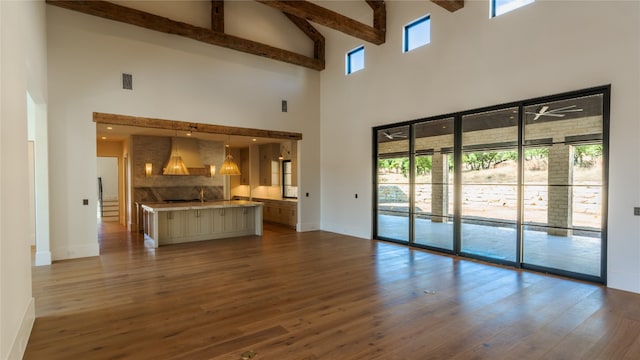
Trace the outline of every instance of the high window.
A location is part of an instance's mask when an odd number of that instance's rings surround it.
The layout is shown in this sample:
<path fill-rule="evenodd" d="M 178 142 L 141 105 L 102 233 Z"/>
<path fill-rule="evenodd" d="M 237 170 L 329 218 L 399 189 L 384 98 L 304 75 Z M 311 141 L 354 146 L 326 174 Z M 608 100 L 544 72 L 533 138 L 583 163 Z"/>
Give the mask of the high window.
<path fill-rule="evenodd" d="M 498 16 L 516 9 L 534 2 L 534 0 L 491 0 L 491 4 L 490 15 L 491 18 Z"/>
<path fill-rule="evenodd" d="M 426 15 L 406 25 L 405 24 L 403 35 L 403 52 L 407 52 L 430 43 L 430 15 Z"/>
<path fill-rule="evenodd" d="M 492 262 L 604 283 L 606 279 L 607 169 L 609 108 L 609 87 L 607 86 L 457 113 L 374 128 L 373 154 L 374 180 L 373 237 Z"/>
<path fill-rule="evenodd" d="M 363 69 L 364 69 L 365 65 L 364 59 L 365 55 L 365 51 L 364 46 L 360 46 L 346 53 L 346 73 L 347 75 Z"/>

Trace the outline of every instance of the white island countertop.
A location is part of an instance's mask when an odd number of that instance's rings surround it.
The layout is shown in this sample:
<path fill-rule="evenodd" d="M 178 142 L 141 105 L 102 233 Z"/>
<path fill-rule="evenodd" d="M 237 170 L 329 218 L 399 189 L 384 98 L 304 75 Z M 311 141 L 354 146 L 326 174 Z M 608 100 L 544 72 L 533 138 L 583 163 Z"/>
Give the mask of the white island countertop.
<path fill-rule="evenodd" d="M 241 207 L 254 206 L 262 206 L 262 203 L 258 202 L 243 200 L 217 200 L 215 201 L 208 201 L 202 202 L 196 201 L 190 202 L 168 203 L 142 203 L 142 207 L 152 211 L 166 211 L 185 210 L 196 209 L 219 208 Z"/>

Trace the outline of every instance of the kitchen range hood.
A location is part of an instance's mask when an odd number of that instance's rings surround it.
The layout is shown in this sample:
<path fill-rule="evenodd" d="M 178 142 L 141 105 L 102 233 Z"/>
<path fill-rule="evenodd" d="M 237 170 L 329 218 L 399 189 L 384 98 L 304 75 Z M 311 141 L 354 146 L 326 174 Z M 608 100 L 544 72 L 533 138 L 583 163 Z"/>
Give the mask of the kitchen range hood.
<path fill-rule="evenodd" d="M 200 159 L 197 140 L 174 137 L 171 140 L 171 153 L 166 166 L 163 171 L 163 175 L 190 175 L 188 168 L 205 168 Z"/>

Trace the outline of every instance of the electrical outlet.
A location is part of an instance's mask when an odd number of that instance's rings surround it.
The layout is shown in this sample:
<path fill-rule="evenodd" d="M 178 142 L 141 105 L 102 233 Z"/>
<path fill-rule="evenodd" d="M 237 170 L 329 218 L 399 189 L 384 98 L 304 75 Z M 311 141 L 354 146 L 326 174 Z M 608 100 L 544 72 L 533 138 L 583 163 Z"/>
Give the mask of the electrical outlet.
<path fill-rule="evenodd" d="M 636 216 L 640 216 L 640 207 L 634 207 L 634 215 Z"/>
<path fill-rule="evenodd" d="M 87 199 L 83 199 L 83 205 L 89 205 L 89 200 Z"/>

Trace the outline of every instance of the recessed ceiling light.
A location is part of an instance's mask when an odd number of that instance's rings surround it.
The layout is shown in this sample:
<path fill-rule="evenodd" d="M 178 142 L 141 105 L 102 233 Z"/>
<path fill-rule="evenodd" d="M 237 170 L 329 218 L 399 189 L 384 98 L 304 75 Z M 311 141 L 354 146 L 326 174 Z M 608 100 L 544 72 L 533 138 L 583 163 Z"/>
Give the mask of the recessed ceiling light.
<path fill-rule="evenodd" d="M 253 137 L 252 141 L 255 142 L 258 140 L 254 138 Z"/>
<path fill-rule="evenodd" d="M 108 125 L 107 130 L 112 130 L 113 129 L 110 125 L 109 127 Z"/>
<path fill-rule="evenodd" d="M 106 140 L 108 138 L 104 136 L 101 137 L 102 140 Z"/>
<path fill-rule="evenodd" d="M 190 132 L 189 132 L 185 135 L 190 136 L 193 134 Z"/>

